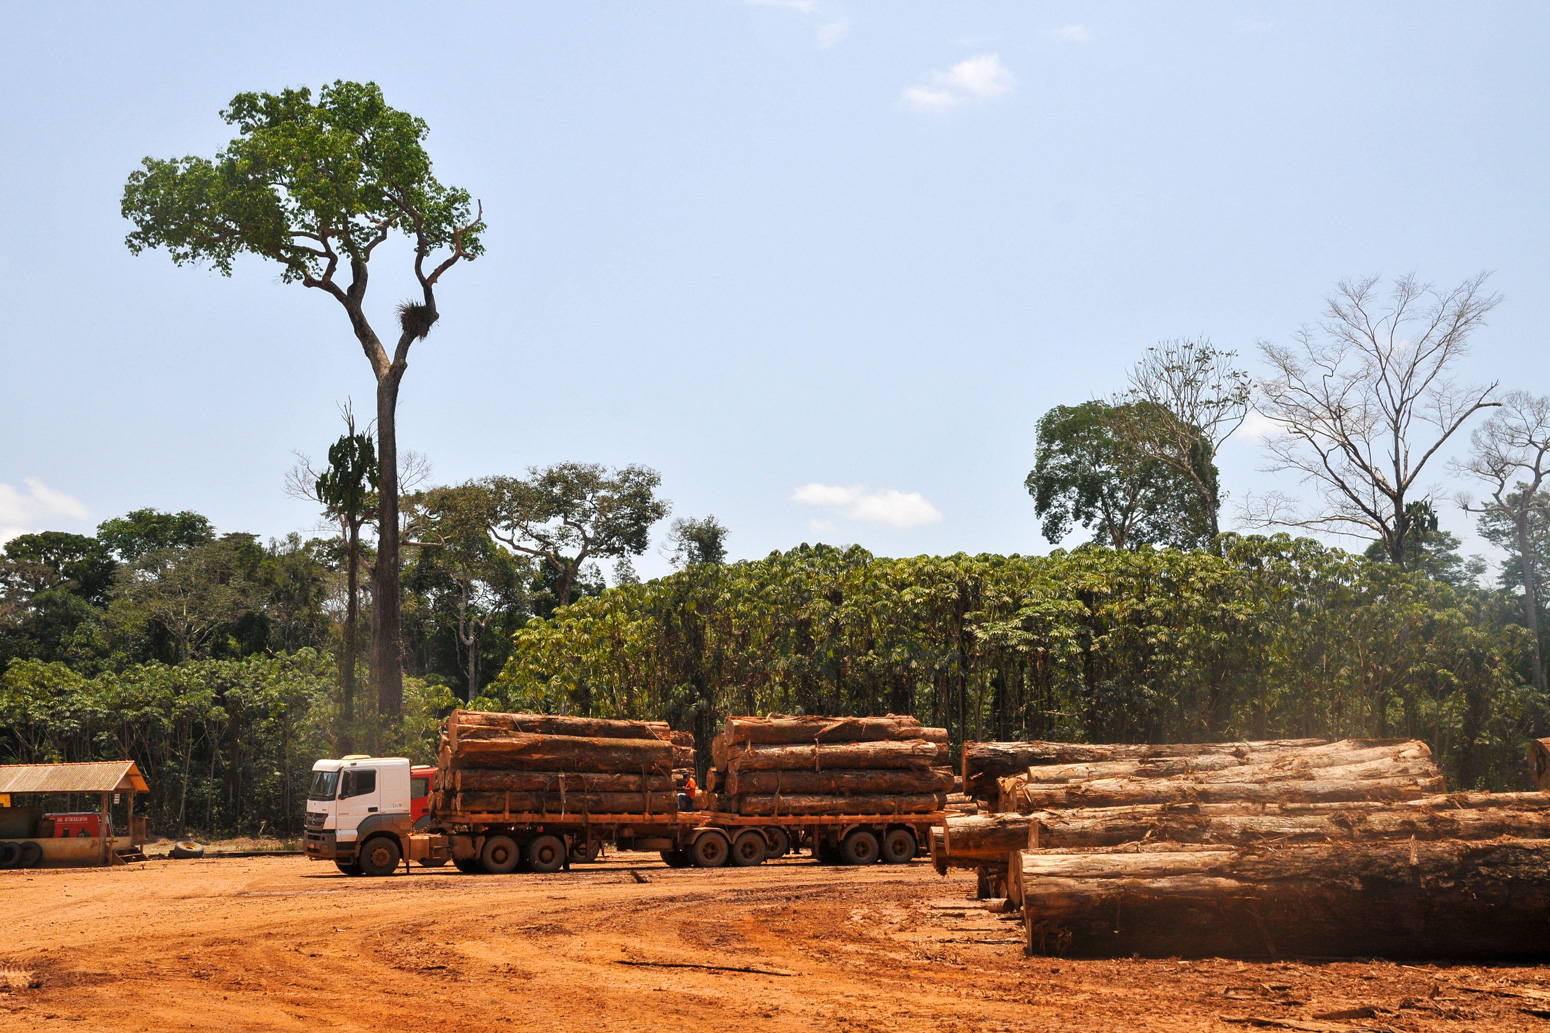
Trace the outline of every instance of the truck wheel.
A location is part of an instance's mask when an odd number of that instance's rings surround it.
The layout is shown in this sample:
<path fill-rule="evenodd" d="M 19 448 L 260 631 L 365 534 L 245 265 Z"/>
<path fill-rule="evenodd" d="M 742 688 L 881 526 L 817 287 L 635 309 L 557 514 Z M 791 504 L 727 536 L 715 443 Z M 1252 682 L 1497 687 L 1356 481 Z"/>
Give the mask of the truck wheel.
<path fill-rule="evenodd" d="M 704 868 L 716 868 L 726 864 L 730 851 L 730 845 L 724 835 L 717 832 L 706 832 L 698 837 L 691 846 L 690 855 L 695 865 Z"/>
<path fill-rule="evenodd" d="M 775 859 L 785 856 L 791 850 L 791 836 L 782 828 L 777 827 L 765 830 L 765 835 L 768 845 L 768 859 Z"/>
<path fill-rule="evenodd" d="M 358 864 L 354 862 L 348 862 L 336 860 L 336 866 L 342 873 L 352 876 L 359 876 L 364 873 Z"/>
<path fill-rule="evenodd" d="M 768 854 L 768 845 L 762 832 L 756 829 L 745 829 L 737 835 L 732 844 L 730 859 L 733 865 L 739 867 L 752 867 L 763 863 Z"/>
<path fill-rule="evenodd" d="M 841 851 L 842 862 L 848 865 L 861 865 L 873 863 L 879 859 L 879 843 L 875 834 L 865 829 L 855 829 L 842 840 Z"/>
<path fill-rule="evenodd" d="M 452 863 L 460 872 L 472 874 L 482 873 L 484 869 L 480 858 L 467 858 L 465 859 L 454 859 Z"/>
<path fill-rule="evenodd" d="M 913 832 L 905 828 L 894 828 L 886 833 L 882 845 L 882 859 L 885 863 L 894 864 L 906 863 L 916 857 L 917 841 Z"/>
<path fill-rule="evenodd" d="M 689 867 L 693 862 L 691 857 L 686 851 L 674 849 L 660 851 L 661 860 L 670 868 L 680 869 Z"/>
<path fill-rule="evenodd" d="M 840 863 L 841 859 L 838 847 L 830 842 L 826 837 L 815 840 L 812 846 L 812 853 L 819 863 L 827 865 Z"/>
<path fill-rule="evenodd" d="M 557 835 L 545 834 L 534 838 L 527 846 L 526 855 L 532 870 L 539 873 L 551 873 L 560 869 L 565 863 L 567 856 L 567 850 L 563 841 Z"/>
<path fill-rule="evenodd" d="M 20 856 L 20 848 L 18 844 L 13 842 L 0 842 L 0 869 L 10 869 L 16 866 Z"/>
<path fill-rule="evenodd" d="M 39 843 L 30 840 L 19 844 L 19 854 L 15 867 L 23 869 L 29 869 L 35 867 L 43 858 L 43 849 Z"/>
<path fill-rule="evenodd" d="M 577 841 L 573 844 L 570 857 L 571 863 L 594 863 L 601 854 L 603 847 L 602 842 L 598 840 L 593 840 L 589 843 Z"/>
<path fill-rule="evenodd" d="M 362 873 L 367 876 L 380 877 L 393 874 L 401 861 L 401 852 L 397 841 L 389 836 L 377 836 L 368 840 L 361 849 L 358 864 Z"/>
<path fill-rule="evenodd" d="M 481 854 L 482 867 L 484 871 L 491 874 L 508 874 L 515 870 L 521 858 L 521 852 L 515 840 L 510 835 L 498 834 L 487 837 Z"/>

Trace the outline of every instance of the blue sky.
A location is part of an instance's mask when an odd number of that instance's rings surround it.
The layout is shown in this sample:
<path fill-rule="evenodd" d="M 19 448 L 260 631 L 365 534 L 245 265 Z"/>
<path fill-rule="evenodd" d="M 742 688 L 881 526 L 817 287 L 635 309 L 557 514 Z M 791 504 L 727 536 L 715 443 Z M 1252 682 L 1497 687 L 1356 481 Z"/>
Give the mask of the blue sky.
<path fill-rule="evenodd" d="M 202 510 L 222 528 L 278 535 L 316 518 L 281 490 L 293 449 L 319 455 L 339 432 L 338 403 L 370 410 L 371 374 L 336 303 L 247 260 L 231 279 L 125 251 L 118 205 L 124 179 L 143 155 L 213 154 L 231 134 L 216 113 L 238 91 L 372 78 L 394 104 L 428 119 L 438 173 L 484 201 L 488 256 L 447 276 L 436 333 L 414 349 L 400 404 L 400 442 L 427 455 L 442 483 L 569 459 L 657 467 L 678 515 L 718 515 L 739 558 L 807 541 L 858 542 L 882 554 L 1047 550 L 1023 486 L 1043 410 L 1122 388 L 1126 367 L 1156 339 L 1205 333 L 1256 368 L 1255 340 L 1289 338 L 1341 276 L 1412 271 L 1447 286 L 1484 269 L 1503 296 L 1462 375 L 1548 392 L 1550 8 L 1525 4 L 932 4 L 699 0 L 674 4 L 373 5 L 0 5 L 0 281 L 9 291 L 0 339 L 0 535 L 47 526 L 78 530 L 137 506 Z M 1260 472 L 1264 453 L 1244 435 L 1221 458 L 1228 492 L 1296 487 Z M 410 291 L 402 253 L 378 256 L 372 302 L 379 321 Z M 667 569 L 655 551 L 637 565 L 647 575 Z M 1443 524 L 1464 533 L 1468 522 L 1449 505 Z"/>

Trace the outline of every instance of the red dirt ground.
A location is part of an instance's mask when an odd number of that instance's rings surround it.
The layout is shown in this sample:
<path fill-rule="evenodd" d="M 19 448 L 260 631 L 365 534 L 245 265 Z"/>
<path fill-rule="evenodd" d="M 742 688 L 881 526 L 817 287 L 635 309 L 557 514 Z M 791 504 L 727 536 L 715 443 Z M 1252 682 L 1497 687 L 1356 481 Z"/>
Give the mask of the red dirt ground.
<path fill-rule="evenodd" d="M 1396 1030 L 1427 1031 L 1549 1030 L 1550 994 L 1539 968 L 1333 963 L 1143 960 L 1082 961 L 1023 957 L 1019 925 L 969 902 L 971 875 L 940 879 L 925 861 L 902 867 L 834 868 L 795 858 L 752 869 L 668 870 L 652 855 L 618 855 L 599 864 L 551 875 L 478 876 L 421 868 L 387 879 L 352 878 L 300 857 L 150 861 L 121 868 L 0 872 L 0 1030 L 527 1030 L 699 1030 L 972 1031 Z M 686 964 L 755 968 L 757 973 L 671 967 Z"/>

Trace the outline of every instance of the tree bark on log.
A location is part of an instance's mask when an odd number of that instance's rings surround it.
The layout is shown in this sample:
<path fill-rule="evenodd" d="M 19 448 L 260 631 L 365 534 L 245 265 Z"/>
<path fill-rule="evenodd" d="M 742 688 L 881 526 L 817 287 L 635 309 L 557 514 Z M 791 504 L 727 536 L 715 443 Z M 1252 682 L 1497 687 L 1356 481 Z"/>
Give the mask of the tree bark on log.
<path fill-rule="evenodd" d="M 1261 850 L 1207 850 L 1134 853 L 1023 853 L 1010 875 L 1019 884 L 1029 953 L 1092 956 L 1318 956 L 1452 959 L 1545 957 L 1544 929 L 1550 924 L 1550 840 L 1454 841 L 1286 846 Z"/>
<path fill-rule="evenodd" d="M 934 768 L 927 770 L 877 770 L 789 771 L 783 770 L 729 771 L 722 786 L 718 778 L 718 789 L 730 796 L 775 793 L 849 795 L 898 795 L 948 793 L 954 779 L 948 770 Z"/>
<path fill-rule="evenodd" d="M 1243 755 L 1302 749 L 1328 744 L 1324 738 L 1189 744 L 1089 744 L 1045 742 L 967 742 L 963 746 L 961 770 L 966 794 L 994 801 L 997 779 L 1021 773 L 1031 766 L 1199 756 L 1211 754 Z"/>
<path fill-rule="evenodd" d="M 586 793 L 461 792 L 451 796 L 454 810 L 465 813 L 505 813 L 528 812 L 550 814 L 577 814 L 590 813 L 635 814 L 649 812 L 655 814 L 677 813 L 677 796 L 672 792 L 632 793 Z"/>
<path fill-rule="evenodd" d="M 1531 741 L 1532 768 L 1535 776 L 1536 786 L 1543 791 L 1550 791 L 1550 739 L 1536 739 Z"/>
<path fill-rule="evenodd" d="M 448 727 L 457 726 L 460 735 L 473 728 L 497 729 L 510 732 L 591 738 L 654 739 L 678 743 L 674 736 L 689 733 L 673 733 L 667 722 L 596 718 L 555 715 L 471 711 L 457 710 L 448 719 Z M 692 735 L 687 744 L 693 746 Z"/>
<path fill-rule="evenodd" d="M 448 785 L 437 787 L 465 792 L 498 791 L 549 793 L 572 792 L 614 793 L 669 792 L 675 788 L 672 775 L 652 774 L 643 777 L 638 773 L 606 773 L 493 770 L 474 769 L 451 771 Z"/>
<path fill-rule="evenodd" d="M 860 815 L 920 815 L 939 811 L 945 803 L 945 794 L 879 795 L 745 795 L 735 799 L 736 813 L 749 816 Z"/>
<path fill-rule="evenodd" d="M 1246 805 L 1261 804 L 1412 800 L 1445 792 L 1442 775 L 1413 774 L 1384 778 L 1205 784 L 1195 782 L 1108 780 L 1053 787 L 1024 786 L 1015 797 L 1015 809 L 1021 813 L 1076 808 L 1116 807 L 1149 804 L 1229 803 Z"/>
<path fill-rule="evenodd" d="M 610 772 L 669 776 L 673 768 L 673 745 L 659 740 L 587 738 L 505 732 L 494 729 L 468 729 L 469 733 L 487 731 L 491 737 L 462 735 L 450 750 L 449 766 L 454 769 L 486 768 L 533 771 Z"/>
<path fill-rule="evenodd" d="M 938 746 L 922 740 L 898 742 L 875 742 L 828 745 L 748 746 L 731 757 L 725 767 L 734 772 L 749 771 L 831 771 L 841 769 L 902 769 L 925 770 L 932 767 L 937 758 Z"/>
<path fill-rule="evenodd" d="M 901 725 L 897 719 L 874 717 L 829 717 L 819 716 L 775 717 L 727 717 L 724 727 L 726 742 L 732 745 L 752 744 L 775 745 L 885 741 L 920 737 L 916 735 L 901 735 Z"/>
<path fill-rule="evenodd" d="M 1238 756 L 1227 754 L 1210 754 L 1196 757 L 1164 758 L 1093 763 L 1033 766 L 1018 775 L 1028 784 L 1049 785 L 1114 778 L 1187 778 L 1203 782 L 1263 781 L 1262 774 L 1276 771 L 1301 772 L 1392 760 L 1431 759 L 1431 750 L 1420 740 L 1404 740 L 1392 745 L 1372 746 L 1363 741 L 1344 740 L 1324 746 L 1281 753 Z"/>
<path fill-rule="evenodd" d="M 944 824 L 933 828 L 931 846 L 933 862 L 939 874 L 946 875 L 949 867 L 968 868 L 991 867 L 1005 869 L 1013 855 L 1029 847 L 1034 818 L 1018 814 L 988 814 L 980 815 L 948 816 Z"/>

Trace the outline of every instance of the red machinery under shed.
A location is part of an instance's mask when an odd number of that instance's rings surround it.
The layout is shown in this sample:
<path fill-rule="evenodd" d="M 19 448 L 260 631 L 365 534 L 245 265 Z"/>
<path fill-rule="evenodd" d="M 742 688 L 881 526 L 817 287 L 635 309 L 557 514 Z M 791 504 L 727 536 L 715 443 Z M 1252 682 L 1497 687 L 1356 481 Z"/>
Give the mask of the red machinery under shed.
<path fill-rule="evenodd" d="M 9 803 L 0 807 L 0 867 L 107 865 L 124 862 L 122 855 L 137 852 L 147 836 L 146 818 L 134 816 L 134 794 L 148 791 L 148 784 L 132 760 L 51 764 L 0 765 L 0 797 Z M 61 794 L 89 794 L 98 797 L 98 811 L 67 814 L 45 814 L 44 805 L 19 805 L 16 797 L 56 797 Z M 114 796 L 126 795 L 126 835 L 115 835 L 111 817 Z M 53 826 L 60 820 L 77 819 L 70 835 L 58 836 Z M 79 821 L 81 813 L 86 813 L 97 820 Z"/>

